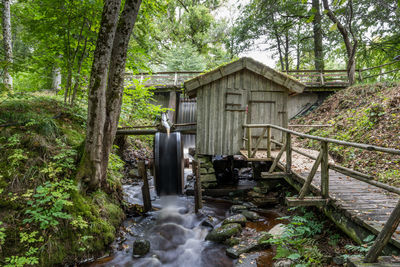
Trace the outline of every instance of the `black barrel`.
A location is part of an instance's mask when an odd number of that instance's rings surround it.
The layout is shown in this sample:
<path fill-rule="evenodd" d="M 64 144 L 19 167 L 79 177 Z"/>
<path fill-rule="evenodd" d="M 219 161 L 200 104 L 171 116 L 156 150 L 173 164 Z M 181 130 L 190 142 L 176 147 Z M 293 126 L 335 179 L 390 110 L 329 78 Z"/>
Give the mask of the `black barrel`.
<path fill-rule="evenodd" d="M 155 169 L 155 182 L 156 190 L 158 195 L 170 195 L 181 194 L 183 193 L 184 175 L 183 149 L 181 135 L 179 132 L 174 132 L 169 134 L 157 132 L 155 136 L 154 143 Z"/>

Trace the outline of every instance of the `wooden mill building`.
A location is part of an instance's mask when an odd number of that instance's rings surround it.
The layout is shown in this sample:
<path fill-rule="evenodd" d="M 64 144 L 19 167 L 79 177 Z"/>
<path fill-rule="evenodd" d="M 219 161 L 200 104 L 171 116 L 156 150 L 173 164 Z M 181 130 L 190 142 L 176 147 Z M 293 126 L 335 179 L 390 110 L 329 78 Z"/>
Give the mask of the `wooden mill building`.
<path fill-rule="evenodd" d="M 288 127 L 288 96 L 304 92 L 305 85 L 289 76 L 267 66 L 250 58 L 242 58 L 238 60 L 184 82 L 185 94 L 192 98 L 197 98 L 197 126 L 196 149 L 198 154 L 209 155 L 238 155 L 244 146 L 245 137 L 243 124 L 264 124 L 268 123 L 285 127 Z M 254 142 L 261 133 L 261 129 L 254 129 L 252 135 Z M 271 134 L 275 138 L 279 138 L 281 133 L 273 130 Z M 261 143 L 260 148 L 266 148 L 266 140 Z"/>

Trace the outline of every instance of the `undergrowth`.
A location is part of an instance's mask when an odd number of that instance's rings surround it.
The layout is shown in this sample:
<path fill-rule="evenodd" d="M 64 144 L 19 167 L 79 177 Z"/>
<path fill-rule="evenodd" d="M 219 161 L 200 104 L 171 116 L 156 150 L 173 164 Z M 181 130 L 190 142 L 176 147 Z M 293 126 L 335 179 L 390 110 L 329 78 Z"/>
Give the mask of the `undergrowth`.
<path fill-rule="evenodd" d="M 121 190 L 120 175 L 123 165 L 117 155 L 113 154 L 110 160 L 108 182 L 109 189 L 106 193 L 100 190 L 89 194 L 81 193 L 75 180 L 76 165 L 79 161 L 84 139 L 86 115 L 83 108 L 66 106 L 56 98 L 21 94 L 0 100 L 0 244 L 0 266 L 25 266 L 29 265 L 50 266 L 77 262 L 81 259 L 92 256 L 103 250 L 113 241 L 116 229 L 125 215 L 120 207 L 118 194 Z"/>

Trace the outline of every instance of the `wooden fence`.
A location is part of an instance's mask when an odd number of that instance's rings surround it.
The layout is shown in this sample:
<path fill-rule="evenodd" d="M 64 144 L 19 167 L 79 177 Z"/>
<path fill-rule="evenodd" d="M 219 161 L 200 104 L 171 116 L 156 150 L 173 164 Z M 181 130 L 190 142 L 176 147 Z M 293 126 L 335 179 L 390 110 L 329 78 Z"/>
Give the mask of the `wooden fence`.
<path fill-rule="evenodd" d="M 276 174 L 273 173 L 283 154 L 286 153 L 286 163 L 284 176 L 292 174 L 292 151 L 315 160 L 314 164 L 300 191 L 297 199 L 298 203 L 305 204 L 316 205 L 325 204 L 329 196 L 329 169 L 333 170 L 361 181 L 400 195 L 400 189 L 374 180 L 372 176 L 341 166 L 328 162 L 329 144 L 348 146 L 370 151 L 382 152 L 394 155 L 400 155 L 400 150 L 372 145 L 350 142 L 310 135 L 298 132 L 278 126 L 269 124 L 247 124 L 243 126 L 246 130 L 248 136 L 251 136 L 251 129 L 256 128 L 263 128 L 262 134 L 253 146 L 250 137 L 246 142 L 247 154 L 249 158 L 255 156 L 257 152 L 259 144 L 266 134 L 267 141 L 267 157 L 271 158 L 271 144 L 273 143 L 282 147 L 265 176 L 276 177 Z M 375 262 L 398 226 L 400 221 L 400 201 L 399 201 L 366 257 L 364 262 Z M 315 157 L 292 147 L 292 135 L 320 142 L 320 151 L 319 156 Z M 310 189 L 311 183 L 320 165 L 321 169 L 321 198 L 310 198 L 304 199 Z M 284 138 L 283 143 L 271 138 L 271 128 L 284 132 Z"/>

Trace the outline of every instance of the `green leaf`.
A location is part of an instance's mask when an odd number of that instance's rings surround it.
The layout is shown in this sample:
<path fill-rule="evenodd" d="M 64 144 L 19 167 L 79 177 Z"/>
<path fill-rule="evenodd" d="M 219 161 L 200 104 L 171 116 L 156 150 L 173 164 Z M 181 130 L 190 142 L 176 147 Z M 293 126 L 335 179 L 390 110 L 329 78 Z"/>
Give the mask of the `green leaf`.
<path fill-rule="evenodd" d="M 329 29 L 329 31 L 333 31 L 337 30 L 337 24 L 336 23 L 332 25 Z"/>
<path fill-rule="evenodd" d="M 297 253 L 294 253 L 290 255 L 286 258 L 293 260 L 296 260 L 302 257 L 301 256 L 301 255 Z"/>

